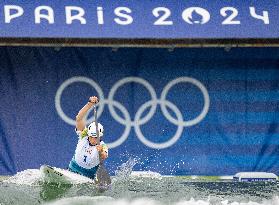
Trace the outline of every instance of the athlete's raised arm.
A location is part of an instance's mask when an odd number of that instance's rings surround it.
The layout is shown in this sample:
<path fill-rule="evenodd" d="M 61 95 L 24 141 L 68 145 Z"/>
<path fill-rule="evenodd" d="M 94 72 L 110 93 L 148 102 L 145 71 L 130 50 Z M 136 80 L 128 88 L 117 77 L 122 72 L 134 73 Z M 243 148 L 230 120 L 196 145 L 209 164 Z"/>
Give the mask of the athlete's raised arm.
<path fill-rule="evenodd" d="M 97 104 L 99 101 L 98 97 L 94 96 L 91 96 L 88 101 L 81 109 L 78 113 L 76 117 L 76 129 L 79 131 L 83 131 L 86 125 L 86 123 L 84 119 L 84 118 L 86 114 L 90 109 L 93 105 Z"/>

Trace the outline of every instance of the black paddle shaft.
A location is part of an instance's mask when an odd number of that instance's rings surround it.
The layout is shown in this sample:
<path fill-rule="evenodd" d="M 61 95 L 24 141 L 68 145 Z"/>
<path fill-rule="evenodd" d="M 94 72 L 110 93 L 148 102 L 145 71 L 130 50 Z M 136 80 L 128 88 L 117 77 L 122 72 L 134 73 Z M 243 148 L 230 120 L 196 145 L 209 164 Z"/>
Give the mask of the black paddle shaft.
<path fill-rule="evenodd" d="M 106 186 L 111 184 L 111 180 L 107 170 L 106 169 L 104 165 L 103 161 L 101 157 L 101 154 L 99 154 L 99 159 L 100 163 L 97 172 L 96 176 L 97 174 L 98 184 L 100 184 L 102 186 Z M 100 138 L 98 126 L 97 115 L 97 110 L 95 104 L 94 107 L 94 120 L 96 128 L 97 141 L 97 145 L 100 145 Z"/>
<path fill-rule="evenodd" d="M 94 120 L 96 128 L 97 141 L 97 145 L 100 145 L 100 138 L 98 126 L 97 116 L 97 112 L 96 105 L 94 105 Z"/>

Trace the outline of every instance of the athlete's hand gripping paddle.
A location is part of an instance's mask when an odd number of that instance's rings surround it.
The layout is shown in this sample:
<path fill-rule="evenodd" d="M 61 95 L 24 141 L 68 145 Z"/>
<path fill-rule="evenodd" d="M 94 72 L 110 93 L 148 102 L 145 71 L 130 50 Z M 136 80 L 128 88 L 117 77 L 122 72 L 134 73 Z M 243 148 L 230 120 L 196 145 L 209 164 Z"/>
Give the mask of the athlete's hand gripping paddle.
<path fill-rule="evenodd" d="M 111 184 L 111 179 L 109 174 L 104 165 L 103 161 L 101 157 L 101 153 L 99 153 L 99 158 L 100 162 L 96 175 L 98 182 L 97 182 L 101 187 L 105 187 Z M 96 127 L 97 141 L 97 145 L 100 145 L 100 138 L 98 126 L 97 115 L 97 111 L 96 106 L 95 104 L 93 108 L 94 110 L 94 120 Z"/>

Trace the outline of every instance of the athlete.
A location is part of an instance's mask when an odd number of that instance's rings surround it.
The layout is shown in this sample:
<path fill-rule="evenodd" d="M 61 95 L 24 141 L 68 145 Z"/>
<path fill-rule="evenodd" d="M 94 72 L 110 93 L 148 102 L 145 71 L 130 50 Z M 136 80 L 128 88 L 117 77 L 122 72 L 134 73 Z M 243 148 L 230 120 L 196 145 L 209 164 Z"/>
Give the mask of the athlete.
<path fill-rule="evenodd" d="M 84 118 L 87 113 L 93 106 L 97 104 L 99 100 L 96 96 L 93 96 L 88 99 L 90 100 L 84 106 L 78 113 L 76 117 L 76 128 L 75 130 L 79 138 L 78 143 L 76 147 L 75 153 L 69 165 L 69 170 L 73 172 L 77 173 L 90 178 L 94 180 L 97 171 L 101 160 L 105 160 L 108 156 L 108 148 L 102 140 L 103 135 L 104 131 L 103 127 L 99 122 L 98 125 L 100 141 L 100 145 L 97 145 L 97 135 L 95 122 L 92 122 L 87 128 Z"/>

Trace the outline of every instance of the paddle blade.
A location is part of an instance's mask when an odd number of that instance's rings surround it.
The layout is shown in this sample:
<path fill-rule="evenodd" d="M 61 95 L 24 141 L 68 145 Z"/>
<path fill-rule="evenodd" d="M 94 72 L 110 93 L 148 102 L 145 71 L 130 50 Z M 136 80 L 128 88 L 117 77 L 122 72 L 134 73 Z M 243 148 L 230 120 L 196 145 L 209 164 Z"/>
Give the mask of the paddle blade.
<path fill-rule="evenodd" d="M 110 185 L 111 184 L 111 180 L 110 176 L 103 163 L 102 162 L 99 166 L 99 167 L 96 174 L 97 183 L 99 186 L 103 186 L 105 187 Z"/>

